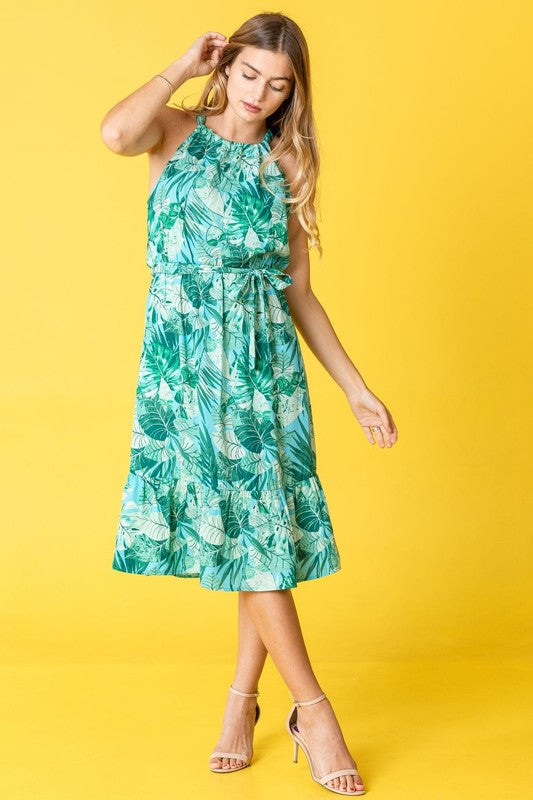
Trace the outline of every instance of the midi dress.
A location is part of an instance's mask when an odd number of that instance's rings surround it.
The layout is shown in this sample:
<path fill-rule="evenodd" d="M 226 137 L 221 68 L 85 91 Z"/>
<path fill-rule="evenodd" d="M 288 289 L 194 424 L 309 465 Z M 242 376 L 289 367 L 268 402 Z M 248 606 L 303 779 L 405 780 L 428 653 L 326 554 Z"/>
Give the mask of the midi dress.
<path fill-rule="evenodd" d="M 259 167 L 270 150 L 271 128 L 260 143 L 243 143 L 224 138 L 205 125 L 206 115 L 196 114 L 196 127 L 173 153 L 147 199 L 147 263 L 151 272 L 135 398 L 129 467 L 123 490 L 112 568 L 127 573 L 197 578 L 204 589 L 261 591 L 295 588 L 297 583 L 333 574 L 342 568 L 325 495 L 316 467 L 316 443 L 307 377 L 299 342 L 284 290 L 293 280 L 286 271 L 289 264 L 287 182 L 277 160 L 267 165 L 264 177 L 268 190 L 259 181 Z"/>

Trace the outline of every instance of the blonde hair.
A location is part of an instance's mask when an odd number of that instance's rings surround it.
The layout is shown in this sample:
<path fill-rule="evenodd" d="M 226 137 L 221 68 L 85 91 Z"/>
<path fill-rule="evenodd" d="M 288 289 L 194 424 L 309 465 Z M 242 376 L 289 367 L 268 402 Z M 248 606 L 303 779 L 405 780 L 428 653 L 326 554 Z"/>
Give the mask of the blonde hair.
<path fill-rule="evenodd" d="M 290 94 L 267 120 L 267 125 L 278 139 L 275 145 L 262 163 L 259 174 L 262 184 L 270 191 L 263 177 L 264 171 L 270 163 L 289 153 L 295 156 L 296 168 L 290 189 L 286 179 L 286 190 L 291 195 L 283 200 L 292 207 L 290 214 L 295 212 L 309 239 L 309 247 L 316 247 L 321 257 L 322 250 L 315 206 L 320 163 L 312 105 L 309 52 L 303 33 L 295 22 L 283 14 L 272 12 L 263 12 L 245 21 L 229 39 L 214 70 L 207 80 L 197 104 L 187 107 L 183 102 L 176 106 L 187 112 L 209 115 L 222 113 L 227 105 L 227 78 L 225 68 L 232 64 L 239 52 L 247 46 L 285 53 L 291 63 L 294 79 Z"/>

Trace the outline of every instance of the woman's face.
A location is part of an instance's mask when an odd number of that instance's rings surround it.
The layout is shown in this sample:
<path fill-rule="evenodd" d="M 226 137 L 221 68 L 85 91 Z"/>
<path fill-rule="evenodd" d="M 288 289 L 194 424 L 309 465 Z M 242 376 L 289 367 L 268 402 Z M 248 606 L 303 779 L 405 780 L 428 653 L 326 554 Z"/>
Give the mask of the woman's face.
<path fill-rule="evenodd" d="M 293 72 L 287 55 L 253 47 L 246 47 L 236 57 L 232 64 L 225 67 L 225 72 L 228 77 L 227 88 L 228 101 L 237 115 L 247 121 L 265 119 L 271 115 L 290 94 L 293 83 Z"/>

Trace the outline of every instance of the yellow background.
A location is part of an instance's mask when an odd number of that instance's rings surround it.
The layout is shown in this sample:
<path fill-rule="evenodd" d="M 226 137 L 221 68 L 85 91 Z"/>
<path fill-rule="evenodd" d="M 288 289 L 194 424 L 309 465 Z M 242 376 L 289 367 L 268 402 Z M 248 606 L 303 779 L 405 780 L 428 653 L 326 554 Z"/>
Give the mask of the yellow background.
<path fill-rule="evenodd" d="M 532 211 L 530 8 L 525 2 L 288 3 L 270 8 L 258 4 L 101 2 L 30 2 L 3 11 L 3 184 L 2 535 L 4 738 L 6 797 L 163 799 L 196 796 L 325 797 L 325 790 L 311 780 L 303 753 L 296 767 L 284 722 L 291 698 L 269 658 L 261 681 L 263 719 L 258 723 L 253 767 L 223 780 L 206 769 L 215 742 L 236 652 L 236 594 L 204 590 L 195 579 L 127 575 L 110 569 L 122 489 L 126 476 L 149 271 L 145 263 L 148 157 L 120 158 L 106 148 L 99 133 L 106 110 L 175 60 L 207 29 L 230 35 L 243 20 L 263 10 L 282 11 L 301 25 L 310 46 L 314 103 L 322 162 L 319 190 L 323 260 L 312 254 L 312 284 L 347 351 L 369 386 L 389 407 L 400 433 L 392 450 L 369 446 L 341 391 L 301 340 L 311 391 L 320 476 L 326 492 L 343 567 L 336 575 L 299 585 L 294 593 L 314 669 L 328 692 L 368 789 L 377 798 L 532 797 L 530 768 L 532 632 L 531 529 L 531 303 Z M 171 102 L 198 97 L 204 78 L 182 85 Z"/>

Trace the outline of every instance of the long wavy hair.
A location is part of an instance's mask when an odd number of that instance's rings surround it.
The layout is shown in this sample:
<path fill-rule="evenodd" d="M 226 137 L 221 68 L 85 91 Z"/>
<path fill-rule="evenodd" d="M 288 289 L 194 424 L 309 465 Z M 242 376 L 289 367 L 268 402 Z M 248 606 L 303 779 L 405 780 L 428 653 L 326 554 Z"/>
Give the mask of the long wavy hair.
<path fill-rule="evenodd" d="M 301 224 L 308 236 L 309 248 L 316 247 L 321 257 L 322 250 L 316 212 L 317 184 L 320 162 L 312 104 L 309 52 L 305 38 L 299 26 L 290 18 L 280 13 L 265 12 L 256 15 L 246 21 L 230 36 L 217 64 L 207 80 L 197 104 L 187 107 L 183 102 L 174 106 L 185 111 L 208 116 L 222 113 L 227 105 L 227 78 L 224 69 L 232 64 L 239 52 L 248 46 L 286 54 L 291 63 L 294 79 L 290 94 L 279 107 L 266 121 L 267 125 L 278 138 L 276 144 L 262 162 L 259 173 L 260 180 L 267 190 L 271 191 L 264 179 L 264 171 L 270 163 L 289 153 L 295 154 L 296 168 L 290 189 L 286 178 L 286 191 L 288 195 L 283 201 L 292 206 L 290 213 L 296 213 Z"/>

